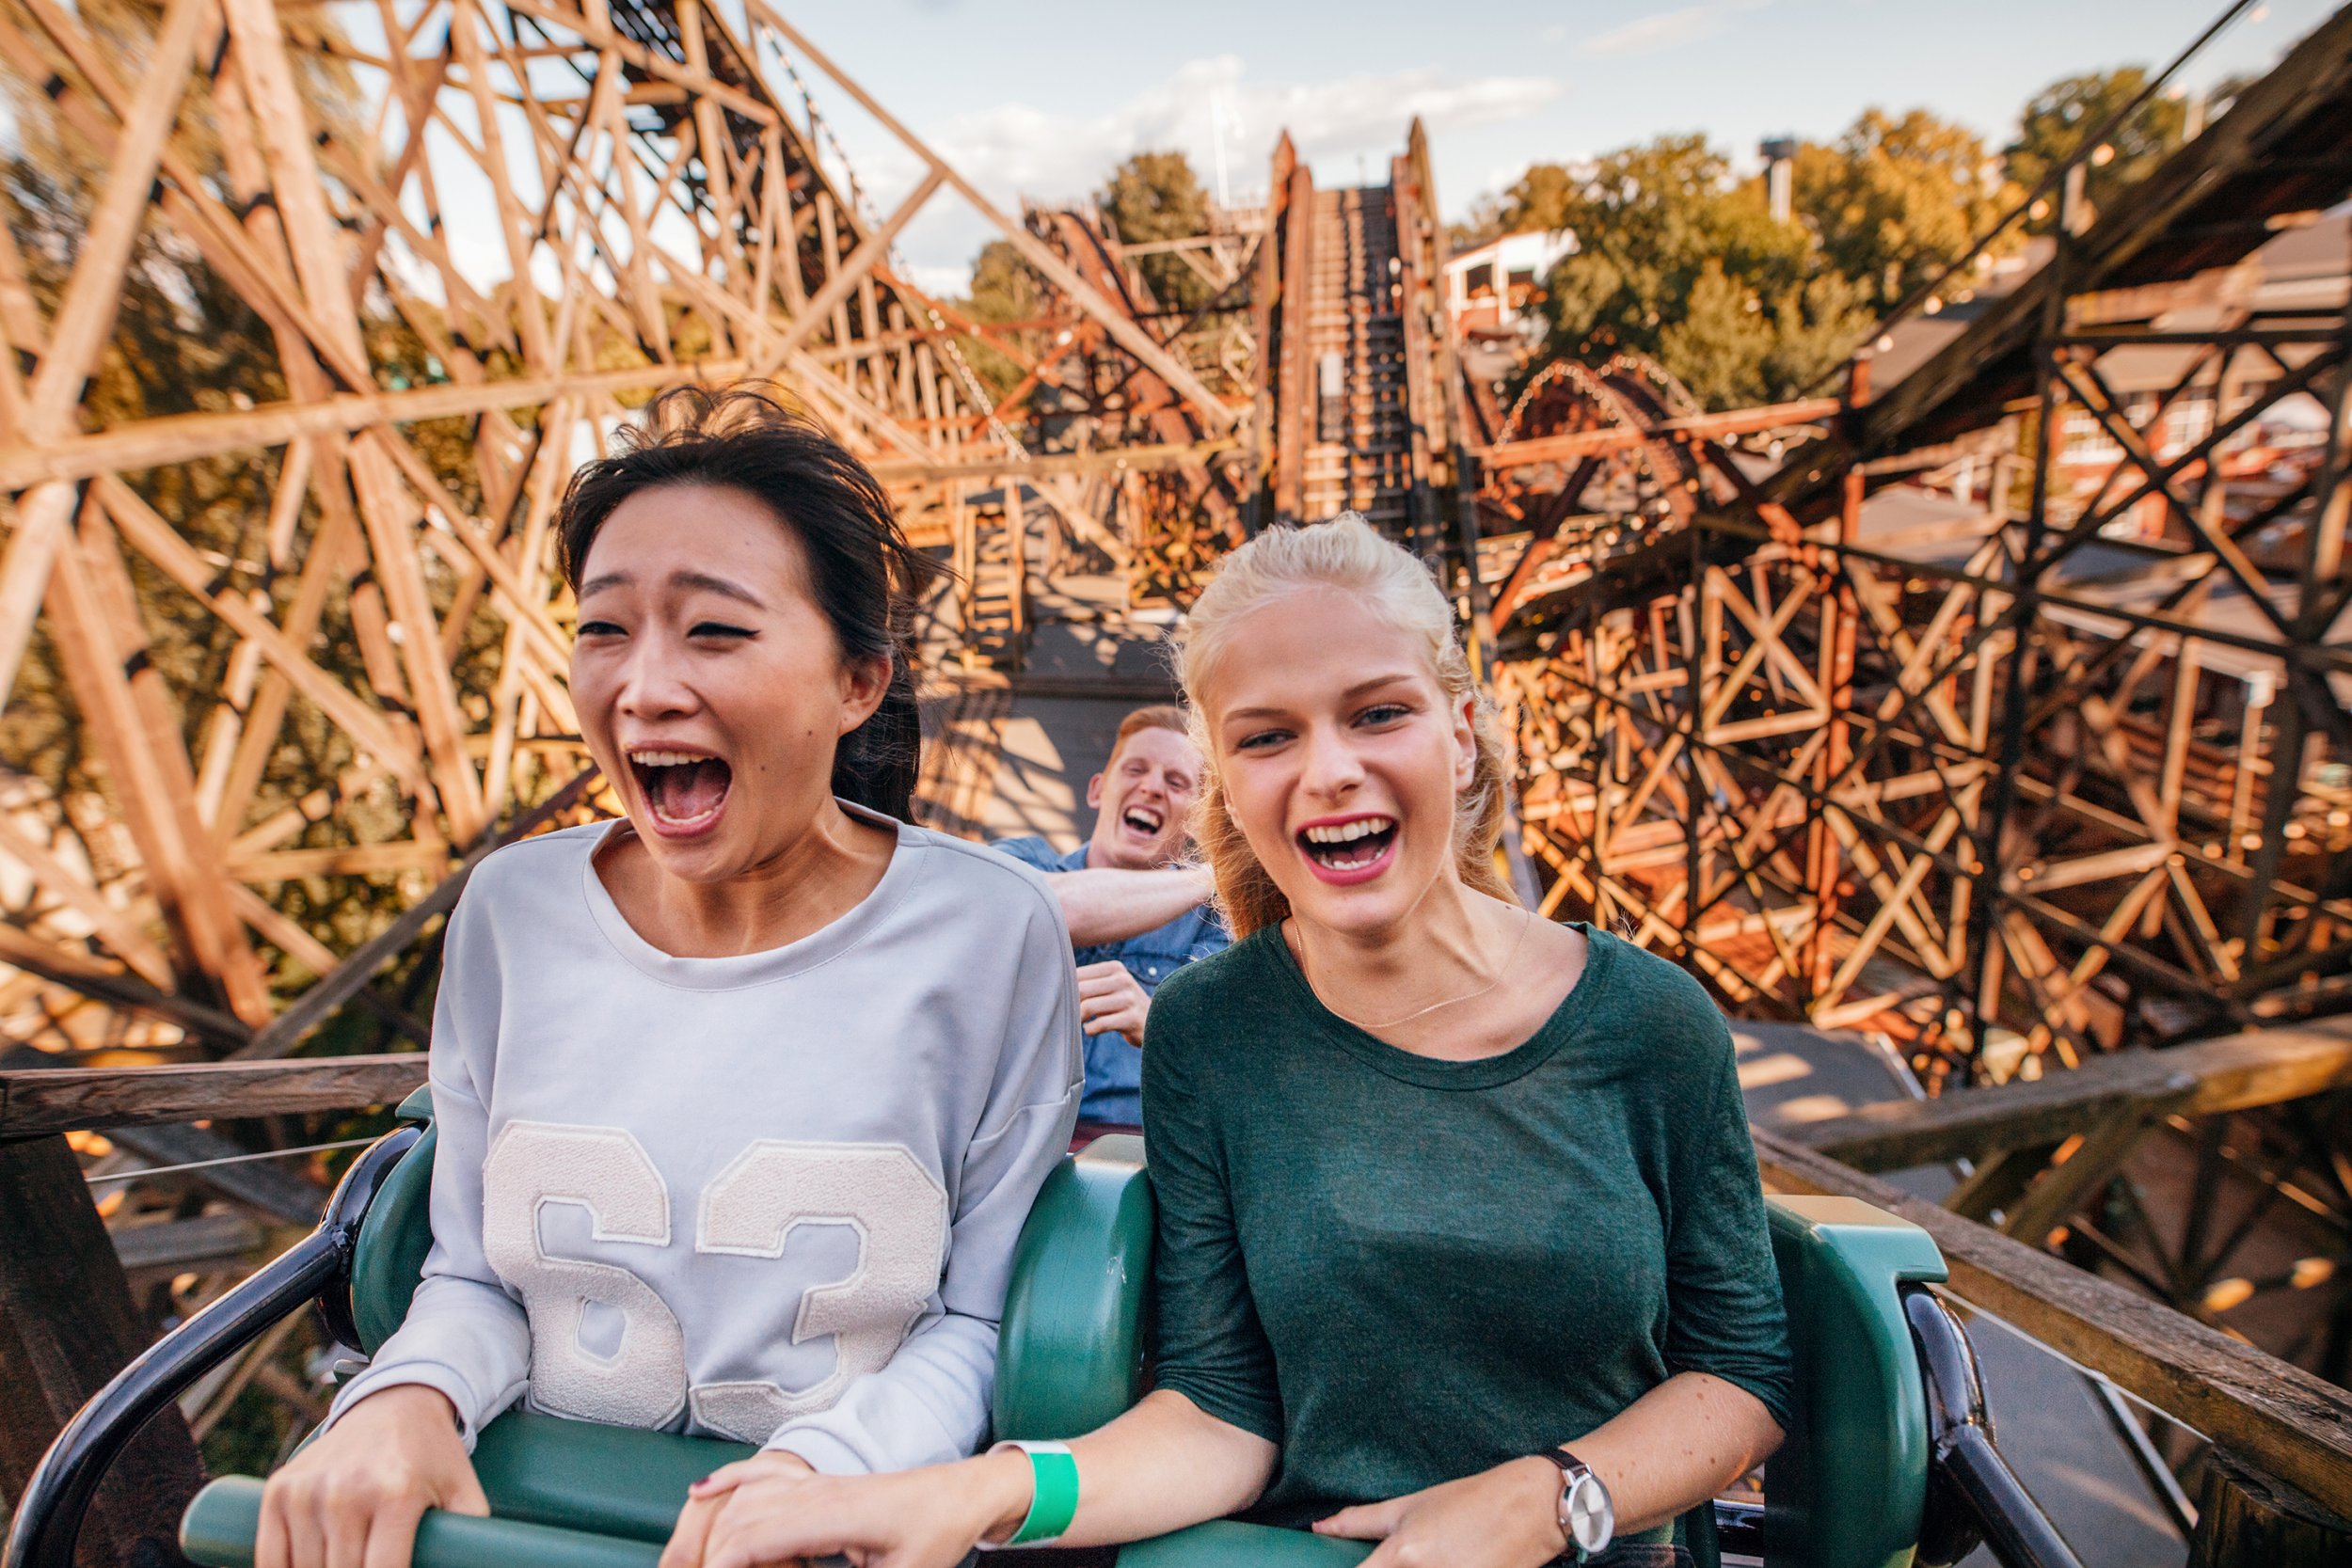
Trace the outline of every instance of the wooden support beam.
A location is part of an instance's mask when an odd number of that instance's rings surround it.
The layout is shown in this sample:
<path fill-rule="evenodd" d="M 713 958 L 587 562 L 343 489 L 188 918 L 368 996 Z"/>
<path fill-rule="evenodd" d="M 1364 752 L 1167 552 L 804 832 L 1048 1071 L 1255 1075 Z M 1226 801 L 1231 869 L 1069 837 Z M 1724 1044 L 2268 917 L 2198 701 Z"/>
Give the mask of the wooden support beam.
<path fill-rule="evenodd" d="M 1844 405 L 1839 399 L 1822 398 L 1720 413 L 1672 419 L 1646 425 L 1638 423 L 1525 439 L 1467 450 L 1489 469 L 1498 472 L 1529 466 L 1573 461 L 1679 436 L 1720 440 L 1723 436 L 1812 423 L 1834 417 Z"/>
<path fill-rule="evenodd" d="M 253 1033 L 238 1019 L 199 1002 L 160 990 L 74 946 L 52 946 L 10 925 L 0 924 L 0 963 L 112 1006 L 174 1022 L 195 1037 L 224 1045 L 243 1044 Z"/>
<path fill-rule="evenodd" d="M 200 1063 L 144 1068 L 91 1069 L 37 1069 L 0 1070 L 0 1140 L 72 1131 L 173 1124 L 202 1120 L 352 1110 L 396 1102 L 425 1082 L 426 1056 L 419 1053 L 294 1060 Z"/>
<path fill-rule="evenodd" d="M 29 645 L 56 560 L 70 538 L 77 499 L 72 484 L 52 482 L 39 486 L 18 502 L 7 548 L 0 556 L 0 707 L 5 707 L 25 651 Z"/>
<path fill-rule="evenodd" d="M 571 31 L 601 50 L 610 50 L 641 72 L 710 98 L 727 109 L 764 125 L 775 122 L 777 112 L 771 104 L 707 73 L 674 62 L 665 53 L 648 49 L 612 31 L 605 7 L 596 0 L 589 0 L 584 10 L 575 10 L 538 0 L 505 0 L 505 8 Z"/>
<path fill-rule="evenodd" d="M 945 178 L 942 167 L 934 165 L 914 191 L 845 261 L 797 313 L 781 336 L 754 354 L 753 378 L 765 378 L 800 349 L 859 283 L 869 278 L 876 264 L 885 257 L 898 235 L 939 188 Z M 878 329 L 869 317 L 866 325 L 870 334 Z"/>
<path fill-rule="evenodd" d="M 88 924 L 117 958 L 151 986 L 168 990 L 174 981 L 167 959 L 136 919 L 109 902 L 84 876 L 30 837 L 8 814 L 0 811 L 0 856 L 14 861 Z"/>
<path fill-rule="evenodd" d="M 2185 1092 L 2176 1108 L 2181 1116 L 2204 1117 L 2289 1101 L 2352 1085 L 2352 1023 L 2324 1022 L 2303 1028 L 2261 1030 L 2160 1051 L 2125 1051 L 2092 1057 L 2080 1067 L 2028 1082 L 1950 1091 L 1936 1099 L 1876 1104 L 1833 1119 L 1771 1128 L 1777 1135 L 1870 1172 L 1965 1158 L 1974 1159 L 2036 1143 L 2054 1143 L 2081 1132 L 2120 1107 L 2157 1105 Z"/>
<path fill-rule="evenodd" d="M 72 415 L 118 310 L 122 278 L 148 209 L 156 169 L 186 88 L 199 29 L 210 13 L 206 0 L 172 0 L 159 25 L 147 78 L 116 146 L 108 181 L 78 245 L 74 268 L 49 332 L 48 346 L 26 391 L 19 438 L 29 445 L 55 441 L 73 430 Z M 0 705 L 10 691 L 54 564 L 70 533 L 75 498 L 63 485 L 50 485 L 21 502 L 18 526 L 0 562 Z"/>
<path fill-rule="evenodd" d="M 1978 1162 L 1968 1178 L 1945 1197 L 1945 1207 L 1961 1217 L 1988 1224 L 2025 1192 L 2059 1146 L 2054 1140 L 2002 1149 Z M 2134 1107 L 2124 1105 L 2122 1112 L 2128 1116 Z"/>
<path fill-rule="evenodd" d="M 1109 448 L 1081 452 L 1035 454 L 1023 458 L 995 457 L 966 461 L 877 460 L 867 466 L 884 484 L 904 485 L 1003 478 L 1034 479 L 1051 475 L 1079 475 L 1121 471 L 1148 471 L 1169 467 L 1202 466 L 1239 446 L 1235 438 L 1224 437 L 1193 442 Z"/>
<path fill-rule="evenodd" d="M 242 1158 L 254 1152 L 207 1127 L 174 1125 L 118 1127 L 108 1136 L 155 1166 L 203 1165 L 187 1176 L 229 1198 L 293 1226 L 312 1227 L 324 1211 L 328 1192 L 283 1160 Z"/>
<path fill-rule="evenodd" d="M 338 1009 L 384 965 L 420 937 L 427 926 L 453 908 L 473 868 L 497 847 L 521 838 L 576 805 L 602 777 L 589 768 L 501 832 L 478 845 L 456 871 L 383 930 L 353 951 L 341 964 L 232 1054 L 236 1061 L 266 1061 L 286 1055 Z"/>
<path fill-rule="evenodd" d="M 1316 369 L 1310 356 L 1313 335 L 1311 319 L 1316 203 L 1311 165 L 1298 164 L 1290 169 L 1282 235 L 1267 234 L 1269 252 L 1279 259 L 1272 276 L 1277 287 L 1278 336 L 1262 341 L 1260 354 L 1278 359 L 1271 371 L 1274 412 L 1272 491 L 1276 518 L 1302 521 L 1305 453 L 1315 427 Z"/>
<path fill-rule="evenodd" d="M 109 1233 L 124 1272 L 179 1272 L 199 1264 L 217 1265 L 238 1261 L 260 1249 L 263 1239 L 261 1227 L 241 1212 L 217 1212 L 133 1227 Z"/>
<path fill-rule="evenodd" d="M 714 359 L 683 366 L 650 364 L 613 370 L 439 386 L 376 394 L 340 394 L 317 401 L 266 404 L 243 412 L 169 416 L 44 446 L 26 444 L 0 447 L 0 490 L 21 489 L 49 480 L 76 481 L 113 471 L 135 471 L 233 452 L 268 449 L 306 436 L 348 434 L 376 423 L 400 424 L 539 406 L 560 395 L 586 396 L 656 390 L 676 384 L 723 385 L 739 377 L 745 367 L 740 359 Z M 8 601 L 0 596 L 0 614 Z"/>
<path fill-rule="evenodd" d="M 2322 1498 L 2352 1496 L 2352 1394 L 2137 1293 L 1770 1132 L 1758 1132 L 1755 1139 L 1765 1180 L 1775 1191 L 1856 1196 L 1927 1229 L 1946 1257 L 1952 1291 L 2078 1363 L 2109 1377 L 2122 1387 L 2293 1485 Z"/>
<path fill-rule="evenodd" d="M 2045 1244 L 2052 1231 L 2074 1215 L 2079 1207 L 2120 1170 L 2155 1120 L 2193 1092 L 2185 1087 L 2169 1102 L 2141 1103 L 2117 1108 L 2090 1125 L 2070 1152 L 2061 1145 L 2065 1159 L 2050 1165 L 2005 1209 L 2000 1228 L 2028 1244 Z"/>
<path fill-rule="evenodd" d="M 2352 1500 L 2338 1497 L 2333 1509 L 2252 1471 L 2225 1452 L 2212 1455 L 2205 1461 L 2205 1479 L 2198 1501 L 2198 1515 L 2189 1555 L 2189 1568 L 2335 1568 L 2352 1559 Z"/>
<path fill-rule="evenodd" d="M 51 327 L 49 347 L 28 388 L 28 431 L 33 439 L 49 438 L 71 428 L 72 415 L 117 314 L 124 271 L 147 214 L 157 166 L 187 87 L 199 33 L 209 15 L 208 0 L 174 0 L 164 15 L 145 78 L 113 152 L 107 183 L 77 248 L 74 270 Z"/>
<path fill-rule="evenodd" d="M 8 1243 L 0 1248 L 0 1495 L 19 1498 L 40 1457 L 72 1416 L 148 1343 L 123 1270 L 89 1195 L 78 1161 L 61 1135 L 0 1143 L 0 1213 L 8 1214 Z M 186 1424 L 177 1408 L 167 1405 L 113 1465 L 84 1524 L 76 1562 L 86 1568 L 179 1561 L 175 1538 L 180 1512 L 203 1481 L 202 1467 Z"/>
<path fill-rule="evenodd" d="M 749 14 L 786 39 L 1002 232 L 1026 261 L 1097 322 L 1126 350 L 1192 404 L 1200 417 L 1220 435 L 1232 429 L 1239 418 L 1190 371 L 1130 317 L 1104 299 L 1051 249 L 1023 226 L 1008 217 L 763 0 L 748 0 Z"/>
<path fill-rule="evenodd" d="M 171 937 L 175 974 L 183 983 L 223 984 L 228 1009 L 253 1024 L 266 1015 L 267 1002 L 249 945 L 221 893 L 217 859 L 194 811 L 193 783 L 176 736 L 157 745 L 153 691 L 141 689 L 140 678 L 154 674 L 144 659 L 144 632 L 117 614 L 126 590 L 116 580 L 120 565 L 103 518 L 91 518 L 60 554 L 50 582 L 47 601 L 52 637 L 106 768 L 109 782 Z"/>

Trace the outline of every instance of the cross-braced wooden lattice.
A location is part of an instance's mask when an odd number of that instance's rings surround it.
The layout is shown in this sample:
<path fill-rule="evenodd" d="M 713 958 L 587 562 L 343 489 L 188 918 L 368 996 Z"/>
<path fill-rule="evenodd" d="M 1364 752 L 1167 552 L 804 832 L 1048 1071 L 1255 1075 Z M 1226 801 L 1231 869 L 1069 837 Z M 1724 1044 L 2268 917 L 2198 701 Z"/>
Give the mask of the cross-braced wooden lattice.
<path fill-rule="evenodd" d="M 2169 284 L 2237 258 L 2352 182 L 2340 134 L 2352 66 L 2352 23 L 2341 17 L 2096 226 L 2070 220 L 2045 270 L 1878 405 L 1849 407 L 1759 489 L 1719 436 L 1758 427 L 1631 405 L 1613 370 L 1549 387 L 1549 433 L 1495 448 L 1538 477 L 1509 502 L 1534 529 L 1517 557 L 1492 562 L 1500 689 L 1520 738 L 1526 849 L 1549 882 L 1546 908 L 1587 911 L 1690 964 L 1738 1007 L 1897 1031 L 1940 1070 L 1984 1062 L 1988 1041 L 2072 1062 L 2097 1049 L 2343 1010 L 2352 964 L 2352 650 L 2347 401 L 2352 307 L 2342 292 L 2171 327 Z M 1899 475 L 1958 483 L 1970 503 L 1917 526 L 1863 523 L 1869 488 Z M 1610 499 L 1597 457 L 1647 442 L 1647 494 Z M 2255 443 L 2291 399 L 2321 413 L 2319 431 L 2290 452 Z M 2167 381 L 2124 395 L 2122 374 L 2146 379 L 2152 353 L 2173 367 Z"/>
<path fill-rule="evenodd" d="M 413 935 L 428 891 L 531 806 L 580 800 L 586 763 L 564 686 L 568 604 L 552 565 L 548 526 L 565 477 L 648 392 L 674 381 L 771 378 L 837 431 L 894 490 L 912 535 L 978 566 L 993 517 L 1018 622 L 1024 517 L 1047 518 L 1122 561 L 1161 525 L 1194 527 L 1234 413 L 1176 347 L 1076 267 L 1073 245 L 1005 216 L 761 0 L 742 32 L 700 5 L 397 0 L 287 8 L 261 0 L 168 0 L 161 8 L 15 0 L 0 8 L 0 48 L 30 136 L 87 178 L 18 190 L 44 240 L 22 246 L 0 226 L 0 692 L 9 693 L 0 801 L 0 1022 L 43 1048 L 179 1043 L 267 1054 L 293 1043 L 278 1006 L 370 937 Z M 1139 376 L 1152 391 L 1144 418 L 1096 418 L 1073 452 L 1016 425 L 1045 365 L 1017 339 L 921 293 L 894 257 L 895 239 L 943 188 L 977 206 L 1042 282 L 1041 335 L 1073 343 L 1104 394 Z M 855 103 L 914 153 L 921 178 L 886 214 L 867 211 L 803 86 L 811 78 Z M 177 375 L 125 361 L 126 298 L 178 314 Z M 1136 488 L 1116 529 L 1086 485 L 1128 483 L 1157 468 L 1197 476 L 1174 497 Z M 965 351 L 982 343 L 1025 365 L 1030 379 L 1008 398 L 984 388 Z M 187 374 L 204 339 L 243 344 L 234 377 Z M 961 619 L 981 656 L 990 583 L 975 568 Z"/>

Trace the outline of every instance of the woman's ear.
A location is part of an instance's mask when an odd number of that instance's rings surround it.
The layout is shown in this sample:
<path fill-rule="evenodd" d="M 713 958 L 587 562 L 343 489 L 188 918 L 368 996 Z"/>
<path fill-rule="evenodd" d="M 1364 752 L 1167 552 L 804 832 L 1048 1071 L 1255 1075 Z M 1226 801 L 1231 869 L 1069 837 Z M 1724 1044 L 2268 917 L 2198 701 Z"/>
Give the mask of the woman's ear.
<path fill-rule="evenodd" d="M 1457 795 L 1471 788 L 1476 776 L 1478 748 L 1474 720 L 1478 694 L 1473 690 L 1465 694 L 1454 716 L 1454 726 L 1457 753 L 1454 772 Z"/>
<path fill-rule="evenodd" d="M 886 655 L 860 658 L 845 658 L 842 667 L 842 700 L 837 735 L 846 736 L 863 724 L 881 705 L 888 690 L 894 668 L 892 658 Z"/>

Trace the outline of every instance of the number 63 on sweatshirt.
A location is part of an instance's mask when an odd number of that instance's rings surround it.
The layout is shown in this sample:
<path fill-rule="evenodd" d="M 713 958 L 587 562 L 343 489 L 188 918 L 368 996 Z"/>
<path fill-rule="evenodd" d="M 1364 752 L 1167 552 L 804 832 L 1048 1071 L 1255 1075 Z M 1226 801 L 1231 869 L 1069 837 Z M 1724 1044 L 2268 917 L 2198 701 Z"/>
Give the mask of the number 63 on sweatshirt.
<path fill-rule="evenodd" d="M 827 927 L 787 946 L 740 958 L 680 958 L 657 950 L 628 926 L 596 875 L 597 847 L 626 824 L 596 824 L 523 841 L 484 860 L 451 918 L 429 1070 L 438 1138 L 430 1201 L 434 1243 L 405 1323 L 335 1400 L 329 1421 L 383 1386 L 421 1383 L 451 1399 L 469 1448 L 481 1426 L 516 1402 L 556 1416 L 727 1438 L 793 1451 L 826 1474 L 901 1469 L 969 1454 L 986 1432 L 997 1332 L 1015 1242 L 1038 1190 L 1066 1148 L 1080 1099 L 1080 1038 L 1069 937 L 1041 876 L 986 848 L 877 816 L 898 836 L 891 863 L 868 897 Z"/>

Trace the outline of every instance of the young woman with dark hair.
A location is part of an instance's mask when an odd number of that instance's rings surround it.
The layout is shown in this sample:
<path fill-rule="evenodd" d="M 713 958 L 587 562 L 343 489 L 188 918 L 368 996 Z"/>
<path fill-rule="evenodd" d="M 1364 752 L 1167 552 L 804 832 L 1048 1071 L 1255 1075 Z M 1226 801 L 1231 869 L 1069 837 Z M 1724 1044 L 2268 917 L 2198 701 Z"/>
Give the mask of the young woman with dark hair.
<path fill-rule="evenodd" d="M 1019 1228 L 1074 1123 L 1079 1086 L 1075 990 L 1066 930 L 1042 878 L 1004 857 L 906 822 L 919 744 L 906 650 L 913 594 L 930 576 L 870 474 L 817 426 L 760 392 L 667 393 L 614 452 L 576 474 L 557 520 L 564 569 L 580 606 L 571 685 L 588 747 L 624 803 L 626 818 L 527 839 L 485 860 L 451 919 L 430 1056 L 436 1126 L 432 1251 L 405 1323 L 336 1399 L 326 1432 L 268 1483 L 256 1568 L 402 1568 L 423 1509 L 486 1512 L 468 1456 L 476 1433 L 507 1406 L 761 1444 L 745 1484 L 786 1497 L 818 1475 L 902 1469 L 970 1453 L 986 1428 L 997 1326 Z M 677 1528 L 691 1544 L 722 1503 L 691 1501 Z"/>
<path fill-rule="evenodd" d="M 557 531 L 565 578 L 578 596 L 592 545 L 615 512 L 633 496 L 652 490 L 734 491 L 757 500 L 799 546 L 806 593 L 831 631 L 845 663 L 889 671 L 880 705 L 837 742 L 831 779 L 834 795 L 908 822 L 919 761 L 919 723 L 912 665 L 914 608 L 941 573 L 938 565 L 906 543 L 887 496 L 868 470 L 818 426 L 752 388 L 718 391 L 683 386 L 659 397 L 615 455 L 585 466 L 574 475 L 559 514 Z"/>

